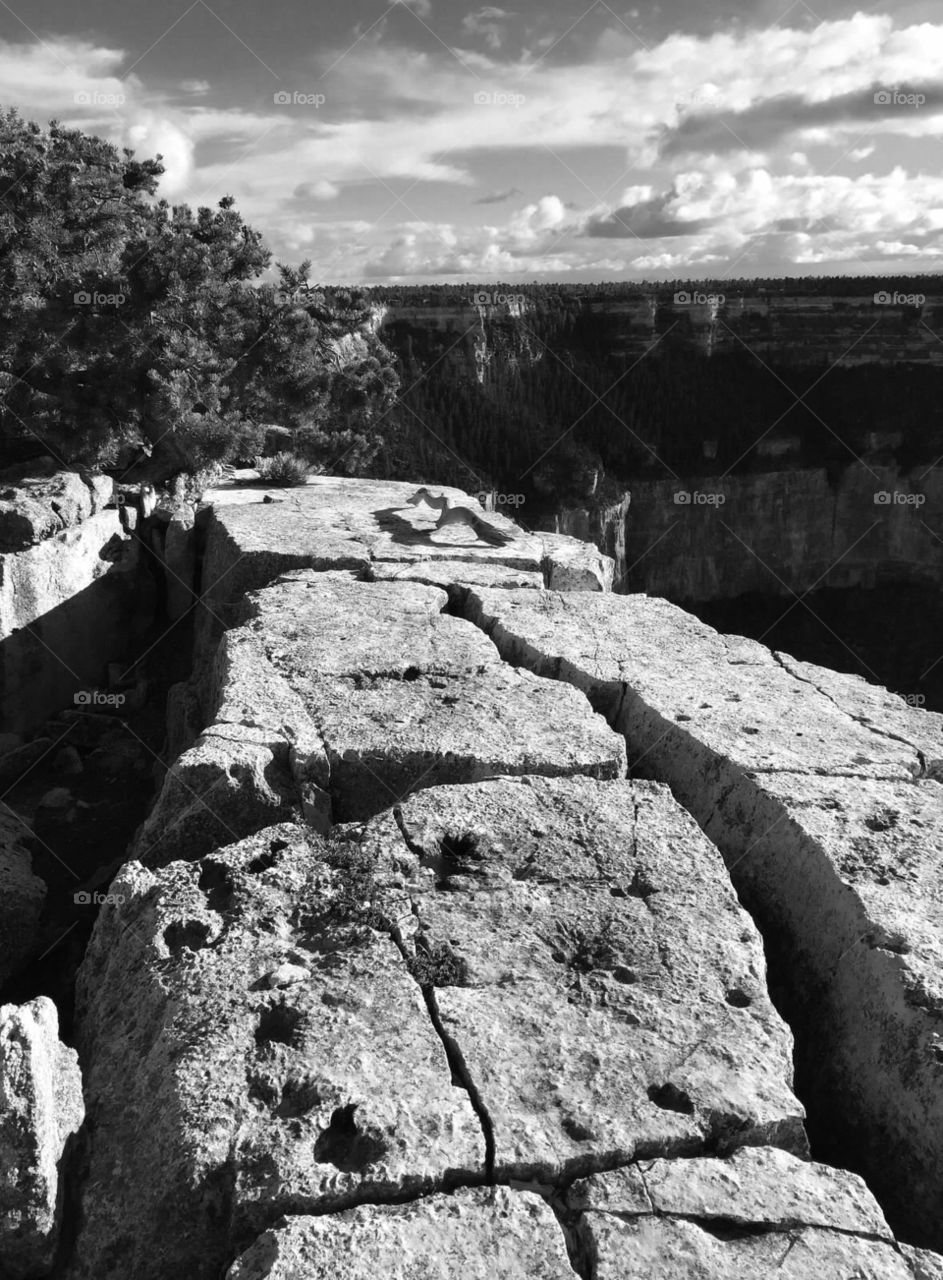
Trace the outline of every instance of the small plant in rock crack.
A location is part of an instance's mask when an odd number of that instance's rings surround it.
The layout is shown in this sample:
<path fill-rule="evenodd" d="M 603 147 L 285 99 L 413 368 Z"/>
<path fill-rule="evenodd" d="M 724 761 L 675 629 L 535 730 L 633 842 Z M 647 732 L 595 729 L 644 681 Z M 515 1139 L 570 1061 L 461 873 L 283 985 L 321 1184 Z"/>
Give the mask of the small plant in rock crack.
<path fill-rule="evenodd" d="M 320 904 L 321 914 L 325 911 L 339 922 L 347 922 L 385 931 L 391 929 L 391 920 L 386 905 L 384 892 L 375 880 L 375 862 L 371 855 L 355 843 L 345 843 L 329 850 L 325 857 L 327 864 L 336 874 L 333 878 L 331 897 Z"/>
<path fill-rule="evenodd" d="M 468 986 L 468 967 L 466 961 L 455 953 L 447 943 L 433 942 L 417 939 L 417 950 L 408 962 L 409 972 L 422 987 Z"/>

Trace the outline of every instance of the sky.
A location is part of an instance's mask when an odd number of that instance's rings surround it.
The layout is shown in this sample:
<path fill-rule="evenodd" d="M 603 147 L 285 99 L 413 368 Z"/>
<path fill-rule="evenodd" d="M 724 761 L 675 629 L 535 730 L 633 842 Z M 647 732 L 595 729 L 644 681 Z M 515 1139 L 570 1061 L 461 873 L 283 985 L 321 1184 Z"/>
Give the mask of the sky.
<path fill-rule="evenodd" d="M 311 279 L 324 283 L 527 282 L 868 273 L 894 279 L 943 267 L 943 8 L 937 0 L 857 5 L 818 0 L 706 0 L 624 4 L 608 0 L 506 0 L 507 5 L 468 5 L 459 0 L 159 0 L 0 0 L 0 103 L 44 123 L 53 117 L 165 161 L 160 193 L 173 203 L 212 204 L 229 193 L 281 262 L 311 261 Z"/>

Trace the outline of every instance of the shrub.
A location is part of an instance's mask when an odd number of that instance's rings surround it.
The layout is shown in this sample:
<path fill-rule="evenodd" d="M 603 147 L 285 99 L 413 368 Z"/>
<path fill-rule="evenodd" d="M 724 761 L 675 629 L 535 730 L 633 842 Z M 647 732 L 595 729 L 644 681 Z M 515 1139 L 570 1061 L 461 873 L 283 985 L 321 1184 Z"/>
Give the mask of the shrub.
<path fill-rule="evenodd" d="M 304 458 L 294 453 L 283 451 L 268 457 L 257 458 L 257 468 L 261 479 L 268 484 L 285 487 L 304 485 L 313 469 L 310 463 Z"/>

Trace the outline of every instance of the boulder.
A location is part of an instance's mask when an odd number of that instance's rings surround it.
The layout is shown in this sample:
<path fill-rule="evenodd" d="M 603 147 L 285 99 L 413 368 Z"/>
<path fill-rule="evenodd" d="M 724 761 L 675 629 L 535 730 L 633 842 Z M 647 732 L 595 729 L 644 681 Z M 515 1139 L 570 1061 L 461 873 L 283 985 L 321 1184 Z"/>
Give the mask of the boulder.
<path fill-rule="evenodd" d="M 79 1130 L 84 1118 L 81 1076 L 76 1052 L 59 1042 L 57 1010 L 51 999 L 42 996 L 26 1004 L 0 1006 L 0 1272 L 11 1280 L 20 1280 L 45 1274 L 51 1269 L 56 1251 L 61 1220 L 63 1160 L 69 1138 Z"/>

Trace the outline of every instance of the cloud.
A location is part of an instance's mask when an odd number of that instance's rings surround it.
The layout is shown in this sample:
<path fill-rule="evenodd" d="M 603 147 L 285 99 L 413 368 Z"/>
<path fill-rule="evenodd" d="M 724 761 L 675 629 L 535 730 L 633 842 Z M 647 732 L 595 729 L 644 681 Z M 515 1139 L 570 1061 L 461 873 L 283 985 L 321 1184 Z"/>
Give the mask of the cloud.
<path fill-rule="evenodd" d="M 320 201 L 327 201 L 336 199 L 340 193 L 340 187 L 325 179 L 312 180 L 297 185 L 292 193 L 294 197 L 304 199 L 314 199 Z"/>
<path fill-rule="evenodd" d="M 400 5 L 411 10 L 419 16 L 424 17 L 428 16 L 432 10 L 432 5 L 431 0 L 392 0 L 393 4 Z"/>
<path fill-rule="evenodd" d="M 515 187 L 511 187 L 503 190 L 494 191 L 486 194 L 476 199 L 473 203 L 477 205 L 485 205 L 501 203 L 513 198 L 522 194 L 521 190 Z"/>
<path fill-rule="evenodd" d="M 863 14 L 802 28 L 732 26 L 704 37 L 678 32 L 643 48 L 623 29 L 567 47 L 569 60 L 507 55 L 502 38 L 511 10 L 477 5 L 458 20 L 474 49 L 460 52 L 468 77 L 448 50 L 430 46 L 418 23 L 396 23 L 396 40 L 364 39 L 338 61 L 337 50 L 319 49 L 325 68 L 333 62 L 327 103 L 320 109 L 248 99 L 222 101 L 223 87 L 195 79 L 162 89 L 121 73 L 125 52 L 75 39 L 0 45 L 0 75 L 5 97 L 35 119 L 57 118 L 148 154 L 161 150 L 168 170 L 160 193 L 194 204 L 212 202 L 230 190 L 278 254 L 311 256 L 316 270 L 409 277 L 480 273 L 679 270 L 762 252 L 765 267 L 899 259 L 931 261 L 943 234 L 943 195 L 932 157 L 943 122 L 943 22 L 898 27 L 888 14 Z M 525 175 L 527 188 L 553 193 L 517 207 L 521 191 L 501 183 Z M 609 195 L 606 180 L 632 169 L 634 186 Z M 430 0 L 410 0 L 417 17 L 432 11 Z M 398 225 L 388 189 L 403 195 Z M 922 93 L 919 108 L 892 96 Z M 363 207 L 376 209 L 377 226 L 359 216 Z M 475 104 L 476 89 L 489 90 L 490 100 Z"/>
<path fill-rule="evenodd" d="M 511 14 L 505 10 L 492 6 L 486 6 L 473 13 L 466 14 L 462 22 L 462 31 L 469 35 L 478 35 L 482 37 L 489 48 L 497 51 L 501 48 L 506 34 L 504 24 Z"/>

